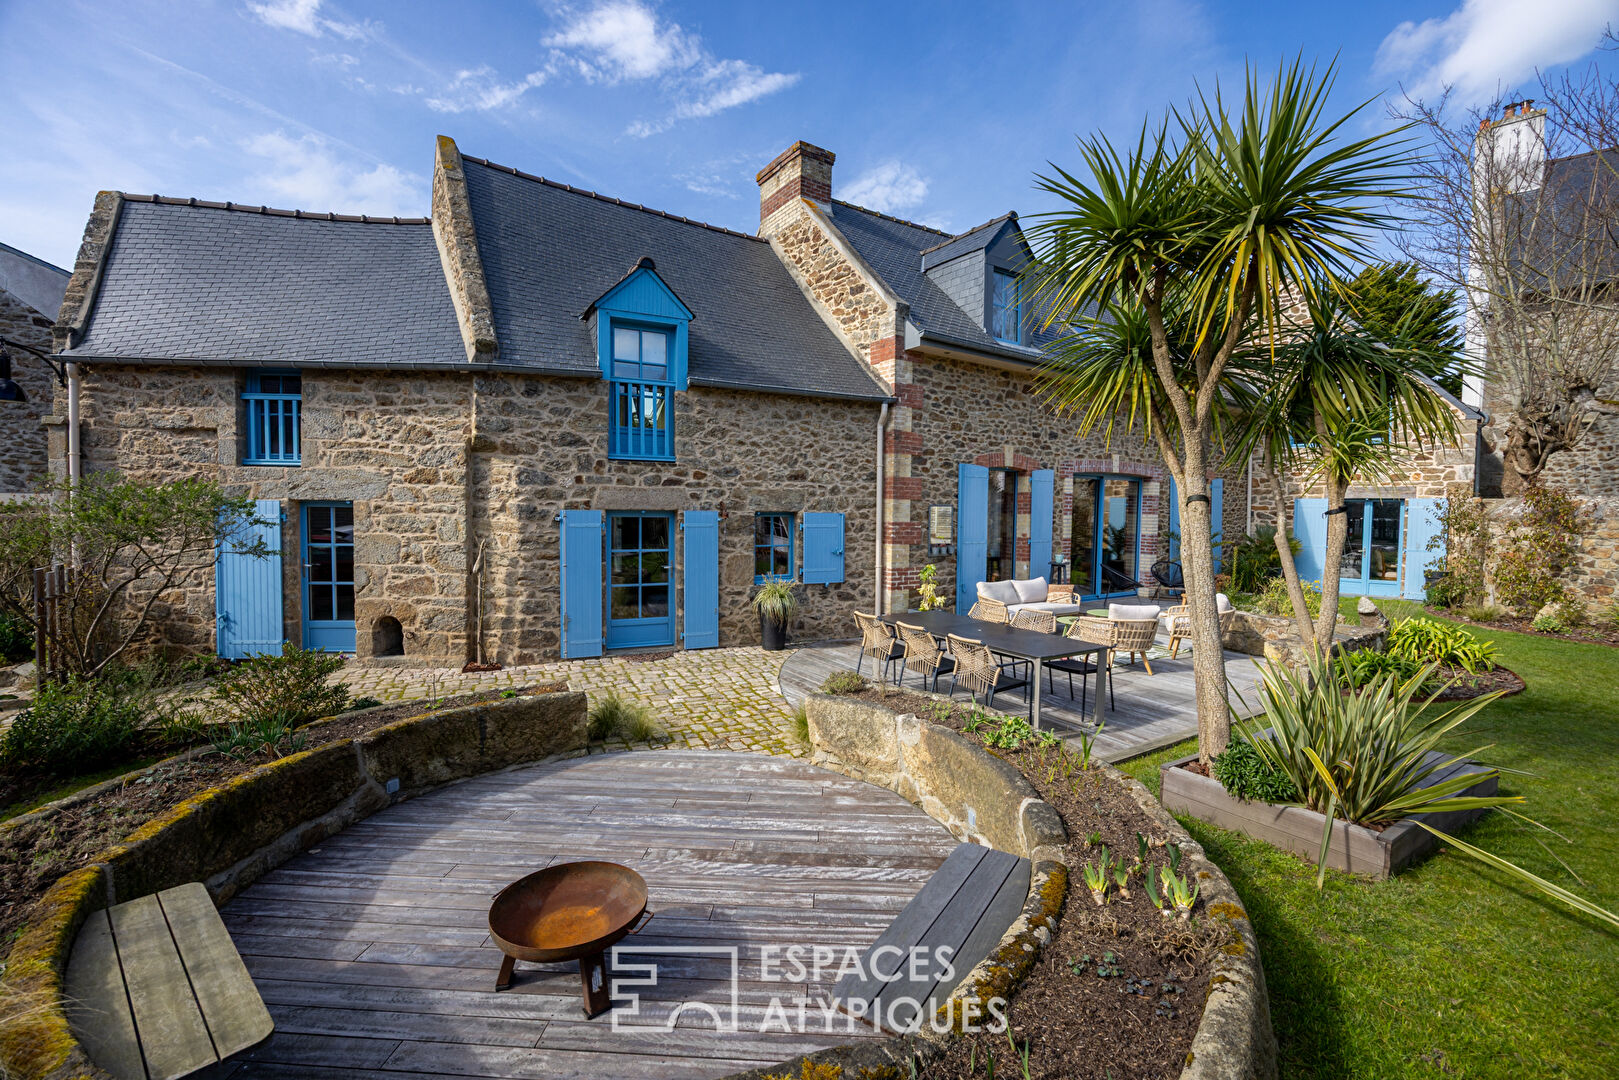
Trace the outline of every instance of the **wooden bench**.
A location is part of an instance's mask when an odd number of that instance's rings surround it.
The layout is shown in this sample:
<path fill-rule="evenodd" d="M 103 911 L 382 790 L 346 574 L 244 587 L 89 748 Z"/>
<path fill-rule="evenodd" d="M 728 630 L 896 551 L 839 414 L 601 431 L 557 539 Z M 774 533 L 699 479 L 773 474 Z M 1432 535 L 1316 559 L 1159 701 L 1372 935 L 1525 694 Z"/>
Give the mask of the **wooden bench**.
<path fill-rule="evenodd" d="M 72 1032 L 95 1063 L 120 1080 L 176 1080 L 220 1061 L 267 1038 L 274 1025 L 203 884 L 191 883 L 92 913 L 75 940 L 66 975 L 67 1013 Z"/>
<path fill-rule="evenodd" d="M 917 1023 L 925 1024 L 967 974 L 990 954 L 1022 910 L 1030 884 L 1032 867 L 1028 859 L 966 842 L 958 846 L 862 957 L 861 971 L 847 973 L 835 986 L 832 999 L 848 1012 L 866 1018 L 886 1030 L 907 1030 Z M 949 948 L 950 979 L 940 979 L 945 967 L 937 961 L 942 948 Z M 912 955 L 927 960 L 912 967 Z M 919 1012 L 919 1004 L 926 1003 L 926 1013 Z"/>

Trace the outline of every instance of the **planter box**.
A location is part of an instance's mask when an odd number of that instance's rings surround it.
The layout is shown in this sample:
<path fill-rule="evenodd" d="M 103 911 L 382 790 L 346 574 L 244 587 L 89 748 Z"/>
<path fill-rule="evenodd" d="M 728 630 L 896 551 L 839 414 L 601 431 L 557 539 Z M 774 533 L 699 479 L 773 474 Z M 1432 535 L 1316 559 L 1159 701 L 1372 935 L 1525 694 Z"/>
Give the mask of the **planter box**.
<path fill-rule="evenodd" d="M 1211 777 L 1205 777 L 1179 766 L 1196 759 L 1190 756 L 1161 766 L 1162 802 L 1167 809 L 1254 837 L 1315 862 L 1319 853 L 1325 816 L 1305 808 L 1236 799 Z M 1442 831 L 1452 832 L 1486 812 L 1482 809 L 1420 815 L 1394 823 L 1380 832 L 1335 820 L 1326 864 L 1336 869 L 1381 879 L 1391 876 L 1434 850 L 1440 841 L 1415 823 L 1419 819 Z M 1457 760 L 1428 779 L 1435 784 L 1459 772 L 1477 772 L 1482 778 L 1458 794 L 1467 795 L 1496 795 L 1499 778 L 1484 775 L 1486 768 L 1474 762 Z M 1432 752 L 1429 760 L 1447 760 L 1443 754 Z"/>

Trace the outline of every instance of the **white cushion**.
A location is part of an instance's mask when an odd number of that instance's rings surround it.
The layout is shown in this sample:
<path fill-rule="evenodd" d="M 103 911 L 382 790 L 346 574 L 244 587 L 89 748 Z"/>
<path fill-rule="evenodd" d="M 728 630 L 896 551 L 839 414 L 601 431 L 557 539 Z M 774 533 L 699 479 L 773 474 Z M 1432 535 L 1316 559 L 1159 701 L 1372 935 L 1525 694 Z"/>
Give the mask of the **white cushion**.
<path fill-rule="evenodd" d="M 1008 608 L 1010 614 L 1015 614 L 1019 611 L 1028 610 L 1050 613 L 1056 616 L 1076 615 L 1081 613 L 1085 610 L 1084 605 L 1074 603 L 1058 602 L 1041 602 L 1037 603 L 1013 605 Z"/>
<path fill-rule="evenodd" d="M 982 598 L 993 600 L 1008 605 L 1019 604 L 1019 598 L 1014 582 L 1007 580 L 992 582 L 980 582 L 977 586 L 977 593 Z"/>
<path fill-rule="evenodd" d="M 1228 596 L 1222 592 L 1216 594 L 1216 601 L 1217 611 L 1223 613 L 1234 609 Z"/>
<path fill-rule="evenodd" d="M 1160 605 L 1142 605 L 1108 604 L 1108 616 L 1110 620 L 1124 621 L 1155 620 L 1161 610 Z"/>
<path fill-rule="evenodd" d="M 1018 597 L 1018 602 L 1026 604 L 1044 602 L 1047 598 L 1049 587 L 1045 577 L 1039 577 L 1028 580 L 1014 580 L 1013 584 Z"/>

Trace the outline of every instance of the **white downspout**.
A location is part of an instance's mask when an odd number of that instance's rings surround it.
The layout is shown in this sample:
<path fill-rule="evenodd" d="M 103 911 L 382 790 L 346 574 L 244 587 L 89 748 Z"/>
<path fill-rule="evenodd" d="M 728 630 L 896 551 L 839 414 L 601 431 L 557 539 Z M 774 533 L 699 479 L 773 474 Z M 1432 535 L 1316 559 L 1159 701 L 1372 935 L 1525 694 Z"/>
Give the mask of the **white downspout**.
<path fill-rule="evenodd" d="M 1246 465 L 1246 493 L 1245 536 L 1252 535 L 1254 528 L 1253 488 L 1253 456 L 1251 452 Z"/>
<path fill-rule="evenodd" d="M 82 477 L 81 442 L 80 437 L 80 389 L 79 366 L 69 362 L 66 366 L 67 380 L 67 439 L 68 477 L 71 484 L 76 486 Z"/>
<path fill-rule="evenodd" d="M 886 401 L 881 404 L 876 431 L 875 487 L 876 505 L 876 536 L 874 566 L 875 573 L 874 588 L 874 612 L 880 617 L 886 613 L 885 592 L 883 586 L 884 518 L 885 489 L 884 433 L 890 404 Z"/>

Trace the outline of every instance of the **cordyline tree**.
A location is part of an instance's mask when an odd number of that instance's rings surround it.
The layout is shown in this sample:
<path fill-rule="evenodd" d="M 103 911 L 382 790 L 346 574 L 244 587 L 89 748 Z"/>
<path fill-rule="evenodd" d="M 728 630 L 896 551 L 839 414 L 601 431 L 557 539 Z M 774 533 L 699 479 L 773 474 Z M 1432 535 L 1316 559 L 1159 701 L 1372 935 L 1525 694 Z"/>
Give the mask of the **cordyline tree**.
<path fill-rule="evenodd" d="M 45 488 L 37 497 L 0 504 L 0 611 L 27 624 L 36 636 L 46 634 L 52 651 L 70 673 L 91 677 L 126 655 L 146 630 L 156 605 L 173 599 L 173 591 L 194 584 L 213 571 L 217 546 L 223 541 L 244 554 L 262 557 L 270 553 L 247 527 L 255 522 L 252 500 L 226 495 L 217 483 L 195 478 L 155 484 L 138 483 L 111 473 L 93 473 L 71 486 L 65 482 Z M 39 624 L 33 601 L 33 571 L 60 562 L 70 564 L 69 584 L 54 631 Z"/>
<path fill-rule="evenodd" d="M 1368 254 L 1368 237 L 1387 220 L 1376 207 L 1399 196 L 1396 154 L 1382 136 L 1349 141 L 1338 134 L 1352 114 L 1333 120 L 1324 114 L 1334 75 L 1296 63 L 1280 68 L 1268 88 L 1250 71 L 1240 107 L 1230 111 L 1218 87 L 1160 126 L 1144 125 L 1135 146 L 1121 152 L 1101 135 L 1079 142 L 1086 179 L 1057 167 L 1036 183 L 1066 205 L 1039 218 L 1032 234 L 1039 255 L 1034 289 L 1047 321 L 1073 328 L 1052 347 L 1043 392 L 1060 409 L 1078 400 L 1063 387 L 1081 385 L 1100 400 L 1086 415 L 1115 417 L 1154 443 L 1178 486 L 1183 536 L 1181 550 L 1192 626 L 1200 756 L 1205 762 L 1227 745 L 1230 723 L 1214 578 L 1209 479 L 1229 368 L 1236 353 L 1251 346 L 1254 325 L 1274 325 L 1283 293 L 1310 295 Z M 1107 367 L 1106 352 L 1087 348 L 1086 337 L 1096 331 L 1097 313 L 1129 321 L 1145 332 L 1138 363 Z"/>
<path fill-rule="evenodd" d="M 1418 127 L 1432 149 L 1417 165 L 1411 219 L 1396 240 L 1403 254 L 1431 279 L 1468 297 L 1468 344 L 1477 361 L 1487 358 L 1491 420 L 1484 437 L 1502 455 L 1509 494 L 1537 481 L 1553 456 L 1582 444 L 1598 415 L 1619 413 L 1619 402 L 1602 396 L 1619 352 L 1619 307 L 1614 293 L 1619 269 L 1619 79 L 1596 67 L 1539 81 L 1540 110 L 1530 101 L 1495 102 L 1483 110 L 1456 110 L 1447 93 L 1434 100 L 1410 100 L 1397 113 Z"/>
<path fill-rule="evenodd" d="M 1347 542 L 1346 494 L 1350 483 L 1389 480 L 1415 444 L 1455 440 L 1459 430 L 1457 415 L 1437 388 L 1436 377 L 1459 370 L 1457 355 L 1429 334 L 1421 307 L 1413 307 L 1390 327 L 1374 333 L 1356 317 L 1355 299 L 1345 287 L 1321 282 L 1309 293 L 1302 322 L 1280 322 L 1259 344 L 1234 358 L 1228 391 L 1232 404 L 1230 463 L 1242 463 L 1253 457 L 1279 508 L 1276 545 L 1301 639 L 1323 654 L 1331 648 L 1338 618 L 1339 568 Z M 1323 487 L 1326 498 L 1326 542 L 1319 614 L 1312 623 L 1292 550 L 1287 540 L 1287 501 L 1281 477 L 1292 470 Z"/>

